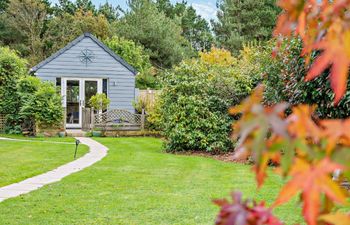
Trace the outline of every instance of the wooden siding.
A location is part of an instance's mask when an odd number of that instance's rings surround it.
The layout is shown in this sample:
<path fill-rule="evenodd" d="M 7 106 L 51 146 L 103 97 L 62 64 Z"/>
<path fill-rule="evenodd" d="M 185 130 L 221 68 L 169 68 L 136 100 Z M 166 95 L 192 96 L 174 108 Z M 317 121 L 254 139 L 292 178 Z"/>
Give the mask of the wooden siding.
<path fill-rule="evenodd" d="M 108 79 L 108 96 L 111 100 L 110 109 L 125 109 L 132 112 L 134 110 L 132 103 L 135 97 L 135 76 L 131 71 L 119 62 L 89 37 L 84 37 L 82 40 L 40 68 L 34 74 L 43 80 L 55 82 L 56 77 L 92 78 L 99 78 Z M 88 49 L 94 52 L 94 58 L 92 63 L 87 64 L 87 65 L 81 62 L 79 57 L 83 49 Z"/>

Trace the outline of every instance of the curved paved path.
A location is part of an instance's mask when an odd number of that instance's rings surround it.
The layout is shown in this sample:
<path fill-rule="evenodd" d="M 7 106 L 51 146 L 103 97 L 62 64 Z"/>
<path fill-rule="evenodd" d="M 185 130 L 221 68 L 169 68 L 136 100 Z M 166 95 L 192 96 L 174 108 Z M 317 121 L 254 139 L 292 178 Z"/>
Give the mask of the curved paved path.
<path fill-rule="evenodd" d="M 90 151 L 86 154 L 80 158 L 71 162 L 61 166 L 49 172 L 32 177 L 17 183 L 6 186 L 0 188 L 0 202 L 6 199 L 14 197 L 25 194 L 40 188 L 45 185 L 59 181 L 63 178 L 71 174 L 79 171 L 85 168 L 90 166 L 103 158 L 107 155 L 108 148 L 101 144 L 95 141 L 90 138 L 80 137 L 76 137 L 83 144 L 89 146 Z"/>

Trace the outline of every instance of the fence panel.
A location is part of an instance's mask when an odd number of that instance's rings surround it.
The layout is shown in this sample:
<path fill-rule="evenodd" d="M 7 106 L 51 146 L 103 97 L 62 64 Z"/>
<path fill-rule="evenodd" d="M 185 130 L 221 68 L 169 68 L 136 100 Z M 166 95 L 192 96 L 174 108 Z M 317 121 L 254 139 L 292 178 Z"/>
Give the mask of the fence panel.
<path fill-rule="evenodd" d="M 153 108 L 154 105 L 156 100 L 157 95 L 159 95 L 160 91 L 161 90 L 153 90 L 147 89 L 149 90 L 139 90 L 138 95 L 138 99 L 140 99 L 144 102 L 148 102 L 150 107 Z"/>
<path fill-rule="evenodd" d="M 5 115 L 4 114 L 0 114 L 0 133 L 4 132 L 5 126 Z"/>
<path fill-rule="evenodd" d="M 116 109 L 111 109 L 113 110 L 108 110 L 107 112 L 95 114 L 93 119 L 94 121 L 93 126 L 96 127 L 101 127 L 107 130 L 128 130 L 126 129 L 135 130 L 140 130 L 144 128 L 145 119 L 145 115 L 143 114 L 135 114 L 130 112 L 126 110 Z"/>

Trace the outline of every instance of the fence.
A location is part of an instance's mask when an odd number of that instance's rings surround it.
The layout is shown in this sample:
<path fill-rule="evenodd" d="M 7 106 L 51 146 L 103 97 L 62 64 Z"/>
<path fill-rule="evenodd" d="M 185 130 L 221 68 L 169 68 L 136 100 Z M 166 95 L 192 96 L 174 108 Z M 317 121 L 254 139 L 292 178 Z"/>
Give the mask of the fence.
<path fill-rule="evenodd" d="M 4 114 L 0 114 L 0 133 L 4 132 L 5 126 L 5 115 Z"/>
<path fill-rule="evenodd" d="M 143 110 L 143 114 L 135 114 L 130 112 L 126 110 L 118 109 L 112 109 L 102 113 L 95 113 L 93 109 L 85 108 L 83 111 L 83 121 L 82 126 L 83 130 L 88 130 L 98 128 L 98 129 L 109 130 L 109 131 L 114 130 L 143 130 L 145 126 L 145 120 L 146 116 Z"/>
<path fill-rule="evenodd" d="M 161 90 L 153 90 L 147 89 L 149 90 L 140 90 L 139 89 L 137 98 L 142 100 L 143 102 L 147 102 L 152 109 L 154 105 L 155 104 L 157 95 L 159 95 L 160 91 Z"/>

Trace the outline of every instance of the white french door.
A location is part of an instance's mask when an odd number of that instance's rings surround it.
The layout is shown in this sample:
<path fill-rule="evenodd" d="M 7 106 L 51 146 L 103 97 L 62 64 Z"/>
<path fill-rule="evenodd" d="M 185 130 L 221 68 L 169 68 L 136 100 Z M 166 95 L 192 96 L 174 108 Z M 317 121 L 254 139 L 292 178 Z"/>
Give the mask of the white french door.
<path fill-rule="evenodd" d="M 91 97 L 97 93 L 102 93 L 102 79 L 78 78 L 62 78 L 62 86 L 61 93 L 63 97 L 63 105 L 66 109 L 66 128 L 82 128 L 82 107 L 89 107 L 89 101 Z"/>

